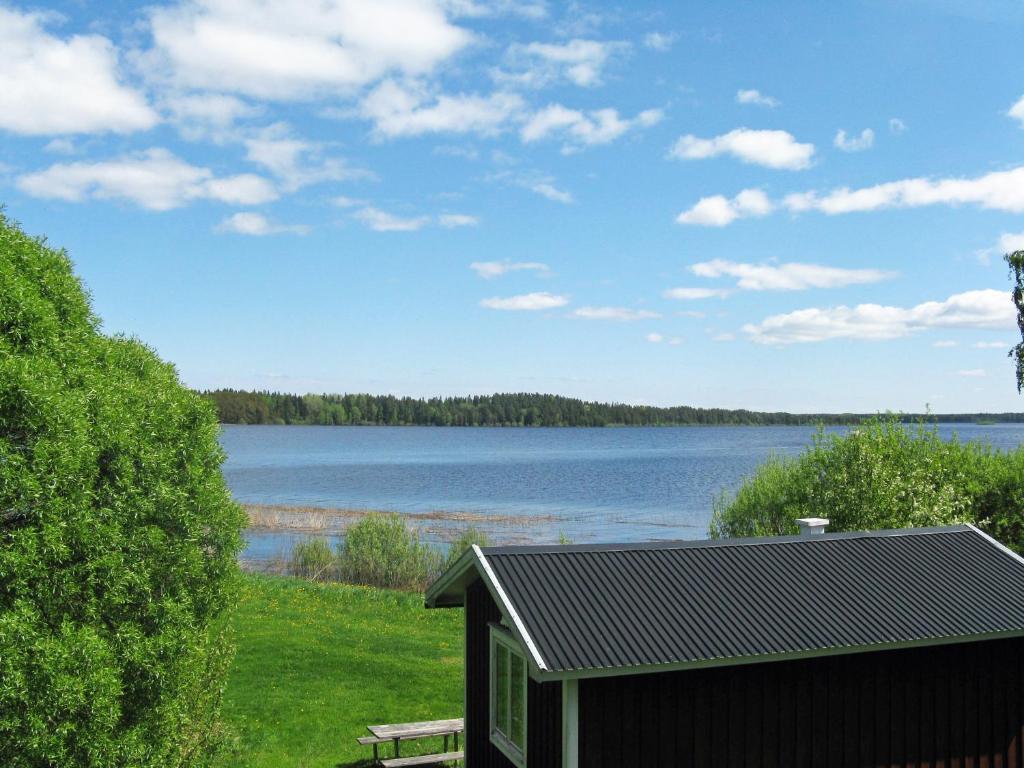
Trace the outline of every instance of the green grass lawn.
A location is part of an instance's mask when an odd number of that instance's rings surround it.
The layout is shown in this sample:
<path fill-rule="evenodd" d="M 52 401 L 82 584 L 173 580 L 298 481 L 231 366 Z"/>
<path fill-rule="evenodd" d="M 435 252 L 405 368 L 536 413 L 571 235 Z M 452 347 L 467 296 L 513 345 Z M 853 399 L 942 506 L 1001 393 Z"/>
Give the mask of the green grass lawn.
<path fill-rule="evenodd" d="M 233 752 L 224 758 L 223 766 L 327 768 L 363 765 L 371 750 L 354 742 L 371 724 L 447 718 L 462 716 L 463 642 L 461 609 L 425 610 L 421 595 L 342 585 L 323 585 L 293 578 L 245 575 L 241 602 L 235 618 L 237 654 L 227 685 L 223 719 L 238 740 Z M 439 743 L 424 743 L 425 751 L 439 751 Z M 403 746 L 403 755 L 416 752 Z"/>

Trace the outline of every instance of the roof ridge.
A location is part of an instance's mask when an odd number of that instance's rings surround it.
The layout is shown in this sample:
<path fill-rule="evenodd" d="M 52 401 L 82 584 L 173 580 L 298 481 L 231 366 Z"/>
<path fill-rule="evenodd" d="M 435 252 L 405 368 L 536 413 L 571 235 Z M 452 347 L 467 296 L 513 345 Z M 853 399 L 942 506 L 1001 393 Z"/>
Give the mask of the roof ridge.
<path fill-rule="evenodd" d="M 920 536 L 938 534 L 965 533 L 984 534 L 970 524 L 961 523 L 944 526 L 917 527 L 860 531 L 844 531 L 812 535 L 797 535 L 725 538 L 721 539 L 684 539 L 561 545 L 555 544 L 524 544 L 484 547 L 480 548 L 484 554 L 498 556 L 541 554 L 635 551 L 651 550 L 744 547 L 765 545 L 810 544 L 832 541 Z"/>

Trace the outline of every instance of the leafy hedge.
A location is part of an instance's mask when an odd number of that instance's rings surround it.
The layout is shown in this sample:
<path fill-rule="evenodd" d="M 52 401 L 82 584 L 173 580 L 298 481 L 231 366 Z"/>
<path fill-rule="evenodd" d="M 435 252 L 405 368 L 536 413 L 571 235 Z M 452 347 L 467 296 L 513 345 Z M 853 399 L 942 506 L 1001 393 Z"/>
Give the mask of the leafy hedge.
<path fill-rule="evenodd" d="M 810 447 L 797 458 L 774 457 L 762 465 L 734 494 L 724 494 L 716 501 L 709 533 L 712 537 L 765 536 L 797 533 L 796 518 L 814 516 L 830 519 L 829 531 L 846 531 L 944 525 L 961 522 L 972 522 L 1015 549 L 1024 551 L 1024 450 L 1000 452 L 983 443 L 941 439 L 935 427 L 921 424 L 907 427 L 891 417 L 882 417 L 844 434 L 819 431 Z"/>
<path fill-rule="evenodd" d="M 175 766 L 199 764 L 216 740 L 220 695 L 230 651 L 223 618 L 237 584 L 235 561 L 245 515 L 230 499 L 219 469 L 223 459 L 213 407 L 179 383 L 175 370 L 136 340 L 104 336 L 67 256 L 30 237 L 0 214 L 0 766 Z"/>

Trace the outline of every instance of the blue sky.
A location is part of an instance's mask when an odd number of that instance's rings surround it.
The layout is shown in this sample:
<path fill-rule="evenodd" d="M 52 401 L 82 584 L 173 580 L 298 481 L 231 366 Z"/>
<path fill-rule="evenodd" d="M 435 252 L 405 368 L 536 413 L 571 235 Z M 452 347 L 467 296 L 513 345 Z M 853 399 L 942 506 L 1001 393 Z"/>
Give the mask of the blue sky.
<path fill-rule="evenodd" d="M 155 5 L 117 3 L 0 4 L 0 197 L 9 216 L 70 252 L 108 331 L 136 335 L 176 364 L 189 385 L 430 395 L 539 390 L 602 400 L 792 410 L 1021 410 L 1006 352 L 1017 335 L 1002 252 L 1024 246 L 1024 79 L 1019 60 L 1024 4 L 999 0 L 908 0 L 820 3 L 558 4 L 539 0 L 183 0 Z"/>

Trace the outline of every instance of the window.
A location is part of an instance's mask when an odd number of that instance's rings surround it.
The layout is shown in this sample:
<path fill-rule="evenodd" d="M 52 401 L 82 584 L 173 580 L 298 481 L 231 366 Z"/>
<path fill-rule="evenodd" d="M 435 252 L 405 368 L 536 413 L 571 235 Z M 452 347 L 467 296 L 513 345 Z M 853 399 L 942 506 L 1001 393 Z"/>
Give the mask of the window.
<path fill-rule="evenodd" d="M 491 740 L 513 763 L 521 768 L 526 765 L 527 664 L 514 639 L 500 628 L 492 625 L 490 649 L 490 730 Z"/>

